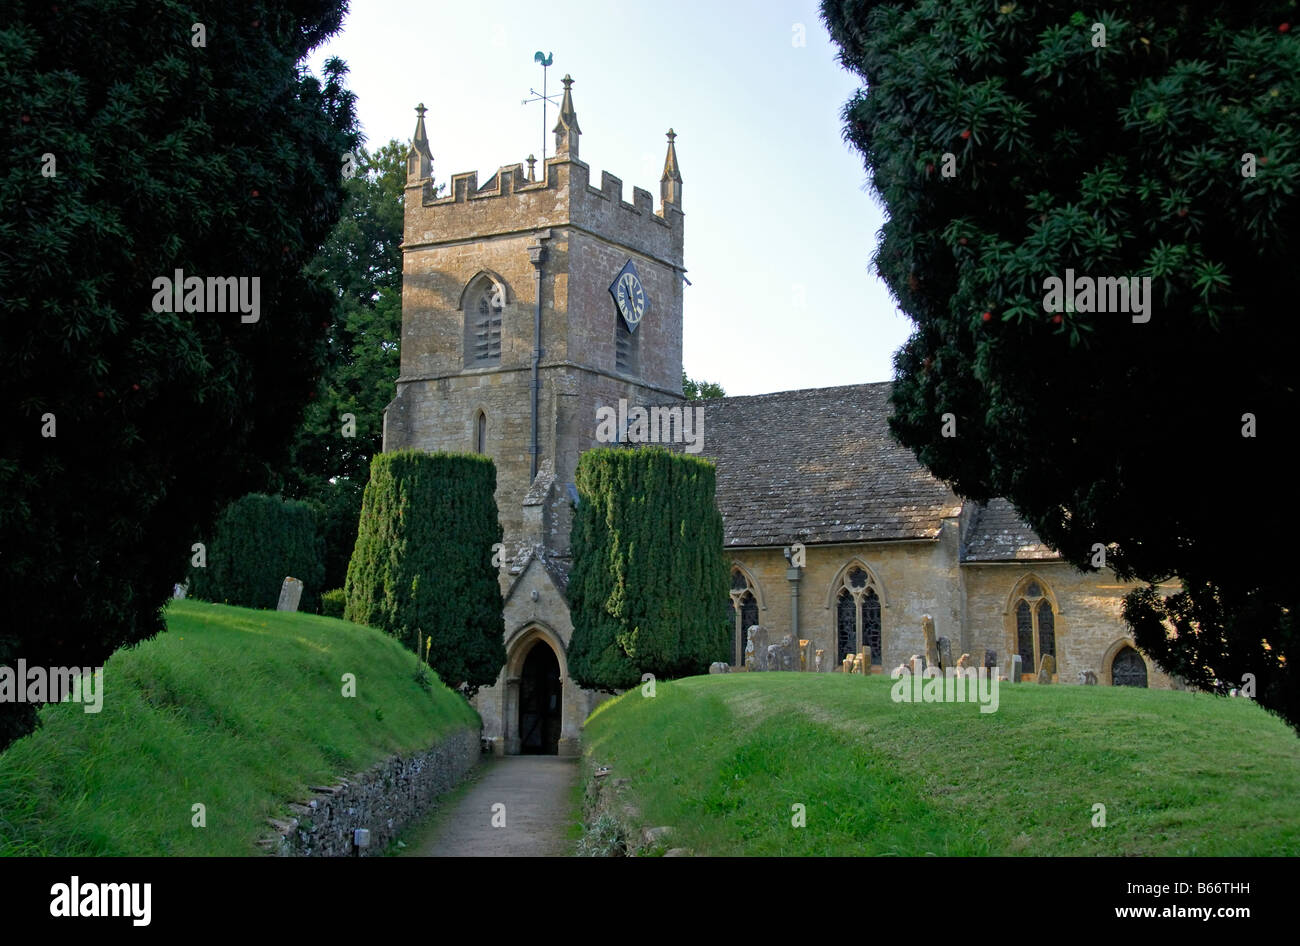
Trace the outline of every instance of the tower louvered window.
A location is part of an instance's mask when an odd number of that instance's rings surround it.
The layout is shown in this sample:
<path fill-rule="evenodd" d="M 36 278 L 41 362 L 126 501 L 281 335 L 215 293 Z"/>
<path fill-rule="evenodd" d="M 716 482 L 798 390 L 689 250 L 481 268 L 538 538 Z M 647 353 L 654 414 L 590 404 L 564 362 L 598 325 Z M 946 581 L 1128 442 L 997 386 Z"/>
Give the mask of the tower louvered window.
<path fill-rule="evenodd" d="M 472 300 L 466 307 L 466 337 L 465 341 L 466 367 L 482 367 L 500 364 L 502 341 L 502 321 L 504 306 L 504 291 L 490 280 L 484 280 L 477 292 L 471 295 Z"/>

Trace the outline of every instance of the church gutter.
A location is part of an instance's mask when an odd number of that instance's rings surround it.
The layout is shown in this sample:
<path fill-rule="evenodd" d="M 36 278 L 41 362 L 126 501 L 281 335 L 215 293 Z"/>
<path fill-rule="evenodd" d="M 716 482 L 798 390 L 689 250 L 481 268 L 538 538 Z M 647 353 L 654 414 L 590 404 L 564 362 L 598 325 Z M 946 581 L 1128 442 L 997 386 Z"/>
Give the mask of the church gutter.
<path fill-rule="evenodd" d="M 543 353 L 541 343 L 542 283 L 543 267 L 546 257 L 546 247 L 544 241 L 550 239 L 551 233 L 549 229 L 538 232 L 537 242 L 528 247 L 530 261 L 535 268 L 536 278 L 536 300 L 534 318 L 534 342 L 531 369 L 532 373 L 531 392 L 531 436 L 530 447 L 531 467 L 530 482 L 536 479 L 538 473 L 540 452 L 539 437 L 540 362 Z"/>

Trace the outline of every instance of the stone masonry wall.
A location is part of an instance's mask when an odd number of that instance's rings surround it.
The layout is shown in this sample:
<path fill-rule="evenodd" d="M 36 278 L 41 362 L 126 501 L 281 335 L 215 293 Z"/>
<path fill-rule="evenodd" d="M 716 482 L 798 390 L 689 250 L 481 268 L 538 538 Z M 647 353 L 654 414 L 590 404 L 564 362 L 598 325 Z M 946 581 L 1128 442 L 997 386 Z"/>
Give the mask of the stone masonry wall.
<path fill-rule="evenodd" d="M 481 747 L 478 729 L 465 729 L 454 733 L 429 750 L 407 757 L 392 756 L 363 773 L 328 787 L 312 787 L 313 797 L 289 806 L 293 817 L 286 821 L 270 820 L 278 836 L 258 842 L 269 853 L 281 856 L 351 856 L 354 828 L 370 829 L 370 846 L 360 852 L 365 856 L 381 855 L 399 832 L 430 810 L 436 797 L 454 787 L 477 761 Z"/>

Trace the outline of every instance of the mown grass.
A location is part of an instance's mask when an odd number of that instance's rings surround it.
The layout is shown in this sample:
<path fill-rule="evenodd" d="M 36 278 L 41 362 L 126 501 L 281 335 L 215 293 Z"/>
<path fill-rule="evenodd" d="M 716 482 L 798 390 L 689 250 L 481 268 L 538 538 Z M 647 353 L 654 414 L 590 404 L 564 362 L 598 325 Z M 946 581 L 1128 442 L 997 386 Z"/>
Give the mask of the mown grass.
<path fill-rule="evenodd" d="M 284 803 L 304 797 L 308 788 L 366 768 L 390 754 L 426 749 L 457 728 L 480 725 L 476 712 L 460 696 L 433 679 L 432 694 L 416 681 L 417 657 L 379 631 L 320 616 L 238 608 L 180 600 L 168 606 L 168 630 L 155 639 L 115 653 L 104 665 L 102 712 L 88 715 L 78 703 L 45 706 L 38 730 L 0 754 L 0 855 L 248 855 L 260 852 L 254 842 L 270 832 L 264 820 L 284 814 Z M 342 676 L 355 674 L 356 697 L 344 698 Z M 206 806 L 206 827 L 193 827 L 194 804 Z"/>
<path fill-rule="evenodd" d="M 584 728 L 585 755 L 627 777 L 646 824 L 673 826 L 672 844 L 706 855 L 1300 855 L 1300 817 L 1294 804 L 1300 785 L 1300 741 L 1291 729 L 1250 701 L 1188 693 L 1110 687 L 1003 685 L 997 712 L 982 715 L 975 704 L 894 704 L 889 678 L 789 673 L 733 674 L 659 682 L 655 698 L 642 697 L 639 687 L 597 708 Z M 805 805 L 806 827 L 793 827 L 794 805 Z M 1093 827 L 1096 804 L 1105 805 L 1106 827 Z"/>

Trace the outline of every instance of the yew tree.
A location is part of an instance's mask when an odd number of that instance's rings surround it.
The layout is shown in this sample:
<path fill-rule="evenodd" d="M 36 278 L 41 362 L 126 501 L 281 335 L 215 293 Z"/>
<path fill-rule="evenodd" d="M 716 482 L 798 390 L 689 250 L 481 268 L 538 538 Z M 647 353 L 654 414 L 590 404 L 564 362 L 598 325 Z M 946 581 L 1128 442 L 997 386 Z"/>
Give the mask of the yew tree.
<path fill-rule="evenodd" d="M 7 414 L 0 452 L 0 664 L 94 667 L 118 647 L 150 637 L 163 628 L 162 609 L 224 503 L 266 484 L 270 470 L 280 464 L 324 361 L 326 328 L 335 306 L 329 289 L 304 270 L 336 224 L 344 194 L 343 158 L 360 144 L 344 64 L 332 59 L 318 79 L 302 66 L 309 53 L 342 27 L 343 0 L 180 2 L 173 0 L 89 0 L 61 3 L 15 1 L 0 22 L 0 265 L 0 400 Z M 196 292 L 193 307 L 160 305 L 156 281 L 181 278 L 243 281 L 249 295 L 258 286 L 256 310 L 222 311 Z M 0 747 L 33 727 L 31 703 L 0 703 Z"/>
<path fill-rule="evenodd" d="M 866 83 L 844 108 L 845 138 L 863 154 L 872 186 L 888 212 L 873 262 L 915 330 L 895 359 L 892 431 L 932 472 L 975 501 L 1005 495 L 1046 542 L 1079 568 L 1111 567 L 1119 577 L 1147 583 L 1126 599 L 1125 614 L 1139 646 L 1162 667 L 1201 688 L 1222 691 L 1251 682 L 1260 703 L 1300 727 L 1295 661 L 1299 555 L 1283 511 L 1293 472 L 1297 402 L 1293 355 L 1298 338 L 1292 268 L 1300 235 L 1300 45 L 1292 2 L 1127 0 L 1086 6 L 1060 2 L 823 0 L 822 14 L 845 65 Z M 1177 577 L 1184 590 L 1167 599 L 1152 584 Z M 1150 299 L 1121 298 L 1119 279 L 1128 288 L 1150 287 Z M 1083 288 L 1102 279 L 1112 281 L 1106 293 Z"/>

